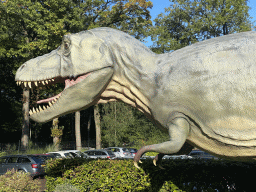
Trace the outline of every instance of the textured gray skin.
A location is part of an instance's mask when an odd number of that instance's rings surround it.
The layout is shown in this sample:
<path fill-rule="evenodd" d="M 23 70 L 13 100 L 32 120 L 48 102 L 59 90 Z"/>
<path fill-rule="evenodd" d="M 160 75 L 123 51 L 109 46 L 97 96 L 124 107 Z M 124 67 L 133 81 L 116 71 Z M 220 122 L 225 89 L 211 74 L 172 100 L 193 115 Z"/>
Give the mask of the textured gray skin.
<path fill-rule="evenodd" d="M 117 100 L 125 102 L 139 109 L 159 127 L 170 135 L 170 140 L 163 143 L 142 147 L 134 158 L 137 163 L 141 155 L 148 151 L 155 151 L 164 154 L 173 154 L 178 152 L 186 142 L 216 156 L 239 160 L 254 160 L 256 153 L 256 98 L 256 64 L 256 32 L 248 32 L 224 36 L 204 41 L 167 54 L 155 54 L 140 42 L 132 37 L 120 31 L 109 28 L 97 28 L 89 31 L 65 36 L 62 44 L 59 49 L 54 51 L 49 54 L 30 60 L 18 69 L 16 76 L 18 83 L 24 85 L 24 82 L 45 80 L 57 77 L 77 76 L 91 72 L 88 77 L 75 85 L 64 90 L 61 96 L 53 106 L 43 111 L 32 114 L 31 118 L 38 122 L 45 122 L 62 115 L 86 108 L 94 104 Z"/>

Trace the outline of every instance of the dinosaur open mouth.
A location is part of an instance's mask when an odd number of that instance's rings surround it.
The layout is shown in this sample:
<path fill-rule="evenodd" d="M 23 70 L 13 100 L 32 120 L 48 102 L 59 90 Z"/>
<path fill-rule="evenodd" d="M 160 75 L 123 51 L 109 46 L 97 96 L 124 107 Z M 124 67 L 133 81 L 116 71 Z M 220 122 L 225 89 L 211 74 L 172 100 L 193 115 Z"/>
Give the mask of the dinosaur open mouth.
<path fill-rule="evenodd" d="M 22 87 L 27 87 L 31 89 L 36 88 L 46 87 L 54 85 L 58 83 L 64 83 L 65 85 L 65 87 L 62 92 L 52 97 L 36 101 L 36 104 L 38 104 L 36 108 L 34 106 L 31 110 L 30 108 L 29 114 L 32 115 L 39 112 L 43 111 L 55 104 L 61 96 L 64 91 L 69 88 L 75 85 L 88 77 L 91 73 L 87 73 L 87 74 L 82 75 L 75 78 L 64 78 L 58 77 L 51 79 L 36 81 L 17 81 L 17 85 L 19 85 Z"/>

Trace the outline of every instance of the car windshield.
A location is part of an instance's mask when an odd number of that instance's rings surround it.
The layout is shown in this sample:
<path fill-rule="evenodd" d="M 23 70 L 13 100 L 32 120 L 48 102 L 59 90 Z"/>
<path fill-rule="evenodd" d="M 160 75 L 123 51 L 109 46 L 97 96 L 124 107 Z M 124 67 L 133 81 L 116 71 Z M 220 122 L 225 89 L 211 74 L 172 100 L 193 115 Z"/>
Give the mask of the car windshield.
<path fill-rule="evenodd" d="M 86 154 L 79 151 L 80 152 L 75 152 L 81 157 L 87 157 L 87 155 Z"/>
<path fill-rule="evenodd" d="M 70 152 L 70 154 L 74 157 L 80 157 L 80 155 L 74 152 Z"/>
<path fill-rule="evenodd" d="M 55 155 L 43 155 L 39 157 L 44 158 L 42 159 L 47 160 L 55 158 Z"/>
<path fill-rule="evenodd" d="M 114 153 L 110 150 L 105 150 L 107 151 L 109 155 L 114 155 Z"/>
<path fill-rule="evenodd" d="M 38 156 L 29 156 L 37 163 L 41 163 L 39 164 L 44 163 L 45 163 L 45 161 L 42 157 Z"/>
<path fill-rule="evenodd" d="M 130 151 L 126 148 L 123 148 L 124 153 L 125 152 L 129 152 Z"/>
<path fill-rule="evenodd" d="M 64 153 L 65 158 L 66 157 L 70 157 L 73 158 L 73 155 L 70 153 Z"/>
<path fill-rule="evenodd" d="M 57 158 L 61 158 L 62 156 L 60 154 L 56 153 L 50 153 L 52 154 Z"/>

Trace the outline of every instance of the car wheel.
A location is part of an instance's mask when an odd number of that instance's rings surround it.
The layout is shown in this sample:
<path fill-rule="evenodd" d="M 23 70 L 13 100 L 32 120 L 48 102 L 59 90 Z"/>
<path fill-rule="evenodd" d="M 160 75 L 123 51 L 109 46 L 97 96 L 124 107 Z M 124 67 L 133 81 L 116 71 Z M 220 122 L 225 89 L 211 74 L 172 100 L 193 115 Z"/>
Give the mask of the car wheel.
<path fill-rule="evenodd" d="M 25 174 L 26 172 L 23 170 L 18 170 L 18 174 L 21 175 Z"/>

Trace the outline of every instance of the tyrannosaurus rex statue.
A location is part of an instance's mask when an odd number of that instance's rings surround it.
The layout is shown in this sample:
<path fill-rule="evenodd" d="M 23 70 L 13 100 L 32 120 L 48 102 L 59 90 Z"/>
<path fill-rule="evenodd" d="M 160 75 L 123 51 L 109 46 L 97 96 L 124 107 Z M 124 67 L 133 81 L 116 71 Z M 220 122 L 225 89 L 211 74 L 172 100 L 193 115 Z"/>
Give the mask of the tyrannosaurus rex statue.
<path fill-rule="evenodd" d="M 49 85 L 59 82 L 65 82 L 65 88 L 62 93 L 54 97 L 37 102 L 40 103 L 49 102 L 49 106 L 31 110 L 30 118 L 38 122 L 45 122 L 62 115 L 84 109 L 95 104 L 118 100 L 125 102 L 141 111 L 162 129 L 169 133 L 170 140 L 163 143 L 146 146 L 140 149 L 134 159 L 136 165 L 143 153 L 153 151 L 163 154 L 173 154 L 179 152 L 186 142 L 216 156 L 239 160 L 253 160 L 256 156 L 256 53 L 256 32 L 247 32 L 219 37 L 194 44 L 173 52 L 164 54 L 156 54 L 152 52 L 138 40 L 123 32 L 109 28 L 97 28 L 83 32 L 64 36 L 62 46 L 48 54 L 29 60 L 20 67 L 16 74 L 16 80 L 19 85 L 30 87 Z"/>

